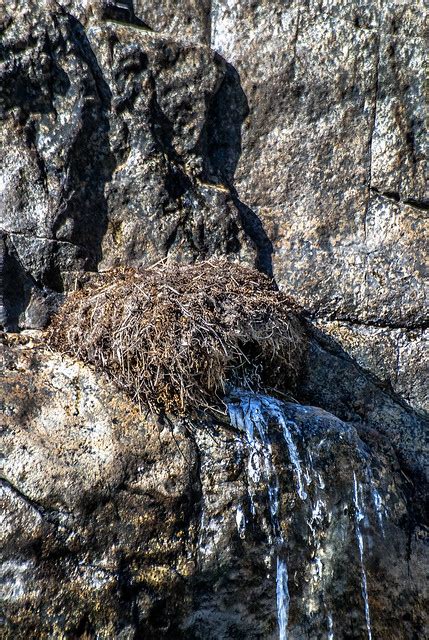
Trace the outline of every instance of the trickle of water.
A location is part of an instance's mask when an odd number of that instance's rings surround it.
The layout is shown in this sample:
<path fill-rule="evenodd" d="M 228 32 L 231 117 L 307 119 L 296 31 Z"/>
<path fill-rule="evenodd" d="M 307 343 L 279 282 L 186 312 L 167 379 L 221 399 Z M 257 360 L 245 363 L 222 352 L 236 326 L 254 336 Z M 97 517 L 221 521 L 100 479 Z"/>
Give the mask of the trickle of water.
<path fill-rule="evenodd" d="M 353 472 L 354 503 L 355 509 L 355 528 L 359 551 L 361 568 L 361 587 L 364 604 L 367 632 L 368 632 L 368 640 L 372 640 L 371 622 L 368 596 L 367 579 L 364 561 L 364 543 L 360 525 L 360 523 L 365 517 L 362 503 L 362 510 L 359 500 L 359 492 L 362 496 L 362 488 L 360 484 L 358 485 L 355 472 Z"/>
<path fill-rule="evenodd" d="M 275 399 L 264 396 L 263 401 L 264 407 L 269 411 L 269 415 L 277 420 L 282 429 L 284 439 L 287 445 L 290 459 L 295 471 L 297 478 L 297 488 L 299 497 L 303 500 L 307 499 L 307 494 L 304 488 L 302 467 L 297 448 L 293 440 L 290 427 L 297 429 L 297 425 L 292 420 L 286 420 L 279 404 Z"/>
<path fill-rule="evenodd" d="M 273 536 L 271 540 L 277 548 L 278 552 L 276 563 L 276 594 L 277 614 L 280 640 L 287 640 L 287 631 L 289 607 L 288 575 L 286 561 L 278 554 L 284 543 L 279 520 L 280 489 L 277 476 L 272 461 L 272 450 L 268 430 L 268 423 L 267 416 L 275 419 L 281 427 L 288 447 L 290 457 L 297 476 L 299 495 L 304 499 L 305 493 L 302 482 L 302 470 L 297 450 L 281 410 L 281 406 L 273 399 L 266 396 L 257 396 L 242 391 L 239 403 L 229 403 L 228 408 L 232 425 L 245 433 L 249 453 L 248 460 L 248 489 L 251 505 L 252 513 L 255 514 L 255 485 L 263 480 L 267 487 L 268 500 L 271 528 Z M 245 534 L 245 518 L 240 504 L 236 512 L 236 522 L 239 535 L 244 538 Z M 259 437 L 255 438 L 255 432 Z"/>
<path fill-rule="evenodd" d="M 287 640 L 287 628 L 289 609 L 290 598 L 288 588 L 288 578 L 287 567 L 285 561 L 277 556 L 276 590 L 279 633 L 279 640 Z"/>
<path fill-rule="evenodd" d="M 328 626 L 328 640 L 334 640 L 333 620 L 332 614 L 329 612 L 327 616 Z"/>
<path fill-rule="evenodd" d="M 376 488 L 372 487 L 371 490 L 371 494 L 374 506 L 377 516 L 379 523 L 380 529 L 384 538 L 384 528 L 383 519 L 384 511 L 382 499 L 380 494 Z"/>
<path fill-rule="evenodd" d="M 260 397 L 242 393 L 240 404 L 230 403 L 228 407 L 231 422 L 237 429 L 244 431 L 249 454 L 247 472 L 249 483 L 248 489 L 252 514 L 256 514 L 255 495 L 257 488 L 257 484 L 263 480 L 267 487 L 270 520 L 275 540 L 280 536 L 280 528 L 278 519 L 279 499 L 279 489 L 278 480 L 272 464 L 272 449 L 268 434 L 268 424 L 262 410 L 262 402 Z M 259 437 L 254 436 L 256 431 Z"/>
<path fill-rule="evenodd" d="M 294 468 L 297 479 L 298 494 L 303 501 L 308 497 L 304 487 L 302 466 L 297 448 L 293 440 L 290 427 L 298 430 L 297 424 L 290 420 L 286 420 L 280 403 L 274 398 L 263 395 L 256 395 L 245 392 L 236 392 L 240 397 L 240 404 L 228 403 L 228 409 L 231 421 L 236 428 L 246 432 L 249 445 L 255 444 L 254 431 L 256 427 L 262 442 L 266 448 L 271 449 L 268 437 L 268 428 L 267 421 L 264 415 L 264 409 L 267 416 L 276 420 L 282 430 L 283 436 L 287 446 L 291 462 Z M 250 478 L 254 481 L 258 481 L 260 474 L 260 468 L 250 468 Z"/>
<path fill-rule="evenodd" d="M 245 526 L 246 528 L 245 516 L 241 505 L 237 505 L 236 516 L 236 520 L 237 530 L 241 539 L 245 539 Z"/>
<path fill-rule="evenodd" d="M 325 483 L 321 474 L 319 472 L 317 475 L 318 478 L 319 488 L 323 490 L 324 488 L 325 490 Z"/>
<path fill-rule="evenodd" d="M 326 506 L 323 500 L 317 499 L 315 504 L 312 510 L 311 516 L 307 523 L 314 537 L 316 533 L 316 529 L 323 521 L 324 515 L 324 511 Z"/>
<path fill-rule="evenodd" d="M 386 510 L 381 496 L 375 485 L 372 474 L 371 469 L 368 467 L 366 473 L 372 501 L 379 525 L 383 537 L 385 536 L 383 519 L 386 515 Z"/>

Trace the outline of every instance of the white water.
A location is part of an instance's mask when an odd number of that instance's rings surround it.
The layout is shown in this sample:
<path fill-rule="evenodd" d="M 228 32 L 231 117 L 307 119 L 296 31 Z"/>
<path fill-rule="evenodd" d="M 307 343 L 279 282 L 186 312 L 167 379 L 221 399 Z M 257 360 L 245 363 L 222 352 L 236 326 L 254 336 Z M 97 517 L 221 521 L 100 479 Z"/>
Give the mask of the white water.
<path fill-rule="evenodd" d="M 332 614 L 330 613 L 329 612 L 327 617 L 328 623 L 328 640 L 334 640 L 333 620 Z"/>
<path fill-rule="evenodd" d="M 279 640 L 287 640 L 287 628 L 290 598 L 288 588 L 288 580 L 287 567 L 285 561 L 277 556 L 276 588 L 277 609 L 278 615 L 279 636 Z"/>
<path fill-rule="evenodd" d="M 377 518 L 381 532 L 383 537 L 385 536 L 383 519 L 386 515 L 386 509 L 383 502 L 381 495 L 377 489 L 375 485 L 370 467 L 366 469 L 367 483 L 370 489 L 371 498 Z"/>
<path fill-rule="evenodd" d="M 255 501 L 259 484 L 263 481 L 267 487 L 270 521 L 274 538 L 278 537 L 280 528 L 278 519 L 279 497 L 279 491 L 278 480 L 272 464 L 272 450 L 268 435 L 268 424 L 262 410 L 262 403 L 259 397 L 247 394 L 242 397 L 240 404 L 230 404 L 228 408 L 231 422 L 237 429 L 245 432 L 248 451 L 248 459 L 247 472 L 249 484 L 248 490 L 252 514 L 256 514 Z M 254 434 L 256 430 L 259 437 Z"/>
<path fill-rule="evenodd" d="M 367 632 L 368 632 L 368 640 L 372 640 L 371 622 L 368 595 L 367 580 L 364 561 L 364 544 L 363 537 L 360 526 L 360 522 L 364 519 L 365 515 L 361 508 L 359 500 L 359 491 L 362 496 L 362 488 L 359 483 L 359 490 L 355 472 L 353 472 L 354 499 L 355 513 L 355 528 L 359 551 L 361 568 L 361 587 L 364 604 Z"/>
<path fill-rule="evenodd" d="M 237 530 L 241 539 L 245 539 L 245 526 L 246 528 L 245 516 L 241 505 L 237 505 L 236 516 L 236 520 Z"/>
<path fill-rule="evenodd" d="M 323 549 L 323 531 L 325 522 L 331 523 L 325 492 L 326 483 L 320 472 L 314 467 L 312 453 L 308 449 L 306 466 L 302 464 L 295 441 L 300 434 L 298 426 L 286 417 L 281 403 L 273 398 L 244 391 L 234 390 L 234 401 L 229 402 L 228 409 L 232 425 L 245 434 L 245 443 L 248 453 L 247 469 L 250 512 L 255 516 L 260 503 L 261 489 L 266 488 L 269 512 L 269 527 L 270 558 L 276 562 L 276 592 L 277 614 L 280 640 L 287 640 L 290 598 L 288 587 L 288 571 L 285 559 L 284 540 L 279 519 L 280 499 L 280 486 L 273 462 L 269 425 L 275 422 L 282 433 L 295 478 L 297 495 L 306 503 L 309 510 L 307 521 L 311 533 L 309 541 L 314 547 L 310 581 L 315 583 L 313 601 L 310 588 L 308 608 L 310 613 L 317 612 L 319 605 L 318 586 L 330 572 L 325 565 L 331 561 Z M 361 587 L 368 640 L 372 640 L 371 620 L 365 564 L 365 547 L 361 521 L 367 520 L 362 486 L 353 471 L 353 489 L 355 536 L 358 544 L 361 575 Z M 381 497 L 370 475 L 366 475 L 365 485 L 368 489 L 380 527 L 383 532 L 383 517 L 385 510 Z M 246 520 L 242 504 L 236 510 L 236 527 L 241 538 L 245 538 Z M 333 614 L 329 611 L 326 618 L 328 640 L 334 640 Z M 313 487 L 311 504 L 309 505 L 307 491 L 311 482 Z M 325 439 L 321 439 L 316 448 L 321 447 Z"/>
<path fill-rule="evenodd" d="M 382 499 L 380 494 L 376 488 L 372 486 L 371 489 L 371 494 L 374 506 L 377 516 L 379 523 L 380 529 L 384 538 L 384 528 L 383 521 L 384 511 Z"/>
<path fill-rule="evenodd" d="M 291 427 L 298 431 L 298 427 L 293 421 L 285 419 L 281 404 L 274 398 L 262 395 L 256 395 L 245 392 L 239 392 L 240 405 L 231 402 L 228 406 L 231 422 L 236 428 L 246 432 L 248 443 L 252 448 L 259 448 L 254 438 L 254 428 L 256 427 L 267 454 L 264 458 L 266 468 L 272 466 L 271 459 L 271 447 L 268 436 L 268 424 L 265 416 L 276 420 L 282 431 L 284 439 L 288 449 L 290 460 L 294 468 L 297 481 L 297 489 L 299 497 L 304 500 L 308 497 L 304 487 L 302 466 L 298 451 L 292 436 Z M 249 467 L 248 472 L 251 480 L 256 481 L 260 480 L 260 469 L 254 466 L 254 455 L 249 457 Z"/>
<path fill-rule="evenodd" d="M 317 499 L 315 504 L 312 510 L 311 516 L 307 523 L 314 537 L 316 534 L 316 529 L 323 521 L 324 515 L 324 511 L 326 507 L 325 503 L 322 499 Z"/>
<path fill-rule="evenodd" d="M 258 396 L 244 392 L 238 392 L 239 402 L 229 403 L 228 408 L 232 425 L 246 434 L 246 440 L 249 454 L 248 461 L 248 489 L 252 513 L 256 513 L 255 501 L 257 485 L 263 480 L 267 487 L 268 500 L 272 535 L 271 543 L 277 548 L 276 567 L 276 592 L 277 614 L 279 630 L 279 640 L 287 640 L 287 630 L 290 596 L 289 598 L 287 565 L 282 552 L 284 541 L 279 520 L 279 508 L 280 490 L 277 476 L 272 461 L 272 449 L 268 431 L 268 420 L 273 417 L 282 429 L 289 454 L 297 479 L 298 493 L 302 499 L 306 498 L 302 478 L 303 474 L 298 452 L 289 429 L 289 423 L 285 419 L 280 405 L 275 399 L 265 396 Z M 237 507 L 236 522 L 240 537 L 245 537 L 245 518 L 241 506 Z"/>

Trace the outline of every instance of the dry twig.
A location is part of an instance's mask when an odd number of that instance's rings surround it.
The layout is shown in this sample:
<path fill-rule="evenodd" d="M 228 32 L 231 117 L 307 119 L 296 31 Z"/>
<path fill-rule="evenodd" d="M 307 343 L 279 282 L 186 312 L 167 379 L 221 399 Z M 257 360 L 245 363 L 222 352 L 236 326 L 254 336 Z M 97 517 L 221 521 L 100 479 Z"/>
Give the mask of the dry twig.
<path fill-rule="evenodd" d="M 48 331 L 48 342 L 54 348 L 102 369 L 141 406 L 146 405 L 150 410 L 185 413 L 199 407 L 217 405 L 228 384 L 241 384 L 256 390 L 267 387 L 287 389 L 297 372 L 305 344 L 304 336 L 292 302 L 280 292 L 274 290 L 272 283 L 266 276 L 244 266 L 224 260 L 212 260 L 188 266 L 160 264 L 144 270 L 120 269 L 100 275 L 94 283 L 83 290 L 71 294 L 53 321 Z"/>

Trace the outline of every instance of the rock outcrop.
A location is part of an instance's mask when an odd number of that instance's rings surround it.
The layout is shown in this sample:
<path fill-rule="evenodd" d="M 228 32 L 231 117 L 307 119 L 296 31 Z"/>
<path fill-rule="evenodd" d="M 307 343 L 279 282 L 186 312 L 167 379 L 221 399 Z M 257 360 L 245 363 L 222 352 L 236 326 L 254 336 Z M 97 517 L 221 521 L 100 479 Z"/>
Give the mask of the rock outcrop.
<path fill-rule="evenodd" d="M 429 207 L 425 81 L 428 55 L 424 33 L 429 14 L 427 4 L 418 0 L 407 2 L 370 2 L 334 0 L 322 3 L 277 0 L 267 3 L 212 1 L 211 43 L 237 69 L 249 103 L 249 116 L 243 126 L 242 151 L 236 171 L 236 187 L 244 201 L 258 215 L 274 247 L 274 272 L 279 285 L 292 295 L 369 370 L 382 377 L 416 407 L 429 409 L 425 374 L 419 363 L 427 357 L 427 283 L 425 279 L 427 212 Z"/>
<path fill-rule="evenodd" d="M 140 0 L 9 0 L 0 10 L 0 330 L 1 409 L 4 450 L 1 591 L 4 638 L 127 639 L 321 639 L 415 640 L 429 635 L 425 566 L 429 523 L 427 507 L 428 434 L 425 336 L 424 237 L 428 199 L 425 181 L 423 3 L 341 1 L 322 3 L 276 0 L 266 3 L 223 0 L 144 2 Z M 69 292 L 86 284 L 93 273 L 123 266 L 140 267 L 165 259 L 190 264 L 213 255 L 244 262 L 274 277 L 279 287 L 302 304 L 308 345 L 294 389 L 272 397 L 229 388 L 224 415 L 200 411 L 198 419 L 145 415 L 100 372 L 48 349 L 41 330 Z"/>
<path fill-rule="evenodd" d="M 157 424 L 143 417 L 108 380 L 79 363 L 49 352 L 41 345 L 16 336 L 3 343 L 6 430 L 4 440 L 5 462 L 2 492 L 7 514 L 2 529 L 2 591 L 4 602 L 5 638 L 199 638 L 203 639 L 260 638 L 399 638 L 424 637 L 427 608 L 424 596 L 424 530 L 416 528 L 409 502 L 410 485 L 389 442 L 374 432 L 365 432 L 320 409 L 233 390 L 228 403 L 231 425 L 226 416 L 198 422 L 171 418 Z"/>
<path fill-rule="evenodd" d="M 186 261 L 216 253 L 230 253 L 271 271 L 271 251 L 276 280 L 365 367 L 387 382 L 416 408 L 427 409 L 428 401 L 422 363 L 427 355 L 427 323 L 424 270 L 428 201 L 424 114 L 425 52 L 423 26 L 428 15 L 423 2 L 331 2 L 327 4 L 276 1 L 266 4 L 215 0 L 204 2 L 163 0 L 157 3 L 78 0 L 31 2 L 13 0 L 4 8 L 2 53 L 3 115 L 3 208 L 7 213 L 0 226 L 8 235 L 9 270 L 23 268 L 19 278 L 20 302 L 10 301 L 10 327 L 44 325 L 53 301 L 47 290 L 69 290 L 76 281 L 76 271 L 152 261 L 167 254 Z"/>
<path fill-rule="evenodd" d="M 5 269 L 16 273 L 12 283 L 6 278 L 5 302 L 8 326 L 38 328 L 46 321 L 46 313 L 33 320 L 30 312 L 53 292 L 67 291 L 74 287 L 82 272 L 122 265 L 150 264 L 166 256 L 185 262 L 212 255 L 240 256 L 254 262 L 260 252 L 250 238 L 255 221 L 247 213 L 231 188 L 213 183 L 210 175 L 212 163 L 236 163 L 239 153 L 240 127 L 248 107 L 236 73 L 216 54 L 207 47 L 172 41 L 150 31 L 104 18 L 90 18 L 85 28 L 73 15 L 54 3 L 55 11 L 48 11 L 49 3 L 8 3 L 3 20 L 1 83 L 3 88 L 1 115 L 2 183 L 0 228 L 6 236 Z M 211 150 L 212 126 L 227 128 L 220 157 Z M 229 120 L 223 125 L 217 113 L 217 95 L 223 95 L 222 108 L 229 111 Z"/>

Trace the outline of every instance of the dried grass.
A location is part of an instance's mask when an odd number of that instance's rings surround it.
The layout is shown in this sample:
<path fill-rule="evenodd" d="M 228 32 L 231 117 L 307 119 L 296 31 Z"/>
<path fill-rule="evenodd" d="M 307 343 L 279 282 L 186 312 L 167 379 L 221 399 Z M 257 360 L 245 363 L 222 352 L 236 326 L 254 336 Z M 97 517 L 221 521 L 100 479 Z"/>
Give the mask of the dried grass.
<path fill-rule="evenodd" d="M 161 264 L 144 270 L 115 270 L 98 277 L 95 282 L 81 291 L 71 294 L 54 319 L 48 331 L 48 342 L 52 347 L 103 370 L 135 401 L 154 412 L 161 411 L 185 413 L 197 408 L 214 407 L 218 404 L 228 385 L 240 384 L 252 389 L 288 388 L 296 373 L 304 346 L 304 339 L 298 318 L 291 310 L 294 305 L 288 298 L 274 289 L 271 280 L 259 272 L 225 260 L 212 260 L 187 266 Z"/>

